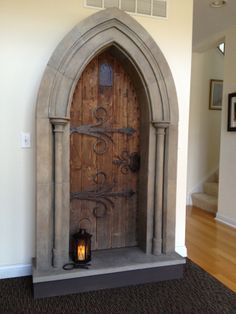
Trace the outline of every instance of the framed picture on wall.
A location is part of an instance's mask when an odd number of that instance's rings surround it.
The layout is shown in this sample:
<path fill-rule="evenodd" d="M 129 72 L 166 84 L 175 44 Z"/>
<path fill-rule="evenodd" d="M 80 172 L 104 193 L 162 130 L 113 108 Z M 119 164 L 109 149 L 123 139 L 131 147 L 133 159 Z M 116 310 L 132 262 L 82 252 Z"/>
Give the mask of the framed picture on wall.
<path fill-rule="evenodd" d="M 228 96 L 228 131 L 236 131 L 236 93 L 230 93 Z"/>
<path fill-rule="evenodd" d="M 210 90 L 209 105 L 209 109 L 212 110 L 221 110 L 222 108 L 222 104 L 223 86 L 223 80 L 217 80 L 214 79 L 210 80 Z"/>

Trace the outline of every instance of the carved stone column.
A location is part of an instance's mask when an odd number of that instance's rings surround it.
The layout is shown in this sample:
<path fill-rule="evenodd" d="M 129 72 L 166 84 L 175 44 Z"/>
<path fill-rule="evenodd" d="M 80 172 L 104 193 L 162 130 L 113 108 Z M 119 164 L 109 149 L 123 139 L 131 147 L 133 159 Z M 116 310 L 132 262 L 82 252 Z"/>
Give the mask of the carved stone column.
<path fill-rule="evenodd" d="M 65 213 L 63 195 L 63 182 L 64 184 L 63 171 L 64 167 L 63 160 L 63 139 L 65 127 L 69 120 L 65 118 L 59 118 L 55 117 L 50 119 L 51 122 L 54 127 L 54 161 L 54 174 L 55 178 L 54 191 L 54 232 L 53 263 L 53 267 L 62 267 L 66 259 L 69 252 L 68 244 L 65 242 L 63 229 L 65 228 L 64 224 L 65 222 L 64 217 Z"/>
<path fill-rule="evenodd" d="M 162 233 L 163 228 L 162 224 L 163 218 L 163 202 L 164 180 L 164 167 L 165 139 L 165 132 L 170 123 L 166 122 L 153 122 L 153 126 L 155 127 L 156 131 L 156 154 L 155 161 L 156 159 L 155 166 L 155 186 L 154 209 L 154 215 L 153 244 L 152 251 L 154 255 L 158 255 L 162 254 L 162 243 L 163 231 Z"/>

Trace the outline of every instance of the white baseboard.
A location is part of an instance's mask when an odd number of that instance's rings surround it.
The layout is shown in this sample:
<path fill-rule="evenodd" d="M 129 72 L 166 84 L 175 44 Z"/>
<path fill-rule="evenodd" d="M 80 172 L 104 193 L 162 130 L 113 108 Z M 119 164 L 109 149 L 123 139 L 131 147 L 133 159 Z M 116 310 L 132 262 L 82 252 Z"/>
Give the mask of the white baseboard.
<path fill-rule="evenodd" d="M 9 278 L 20 277 L 24 276 L 28 276 L 32 274 L 32 265 L 30 264 L 22 265 L 22 264 L 20 265 L 0 266 L 0 279 Z"/>
<path fill-rule="evenodd" d="M 175 247 L 176 254 L 177 253 L 183 257 L 187 257 L 187 250 L 186 246 L 179 246 Z"/>
<path fill-rule="evenodd" d="M 225 224 L 230 226 L 234 228 L 236 228 L 236 220 L 231 218 L 229 218 L 219 214 L 218 212 L 215 218 L 218 221 Z"/>

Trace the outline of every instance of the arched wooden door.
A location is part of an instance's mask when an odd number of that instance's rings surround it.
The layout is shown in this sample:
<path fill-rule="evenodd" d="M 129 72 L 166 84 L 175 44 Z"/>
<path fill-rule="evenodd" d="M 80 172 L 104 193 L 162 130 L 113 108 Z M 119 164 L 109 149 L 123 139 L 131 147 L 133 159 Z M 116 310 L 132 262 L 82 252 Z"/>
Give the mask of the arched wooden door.
<path fill-rule="evenodd" d="M 70 220 L 70 234 L 76 233 L 80 227 L 85 228 L 92 234 L 92 249 L 103 249 L 133 246 L 137 245 L 137 227 L 138 193 L 139 155 L 139 140 L 140 114 L 138 100 L 132 81 L 119 61 L 106 51 L 94 58 L 86 67 L 76 86 L 71 107 L 70 142 L 70 195 L 71 199 Z"/>

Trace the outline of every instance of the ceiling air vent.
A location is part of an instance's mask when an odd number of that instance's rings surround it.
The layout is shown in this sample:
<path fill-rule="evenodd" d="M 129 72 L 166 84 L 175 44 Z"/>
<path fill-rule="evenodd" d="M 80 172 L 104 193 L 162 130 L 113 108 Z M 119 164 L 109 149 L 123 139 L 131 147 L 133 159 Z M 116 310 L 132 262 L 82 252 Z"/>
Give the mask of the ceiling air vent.
<path fill-rule="evenodd" d="M 152 14 L 153 16 L 162 17 L 166 17 L 167 15 L 167 5 L 166 1 L 163 1 L 153 0 L 153 9 Z"/>
<path fill-rule="evenodd" d="M 86 5 L 91 7 L 95 7 L 102 8 L 103 4 L 103 1 L 101 0 L 86 0 Z"/>
<path fill-rule="evenodd" d="M 119 7 L 119 0 L 104 0 L 104 8 L 115 7 Z"/>
<path fill-rule="evenodd" d="M 124 1 L 125 0 L 121 1 L 121 9 L 128 12 L 135 13 L 136 11 L 136 0 L 132 0 Z"/>
<path fill-rule="evenodd" d="M 167 1 L 169 0 L 85 0 L 85 6 L 88 7 L 99 8 L 103 9 L 111 7 L 116 7 L 125 11 L 132 14 L 144 15 L 146 16 L 159 17 L 166 18 L 167 16 Z"/>
<path fill-rule="evenodd" d="M 138 0 L 137 3 L 137 13 L 148 15 L 151 15 L 151 0 Z"/>

